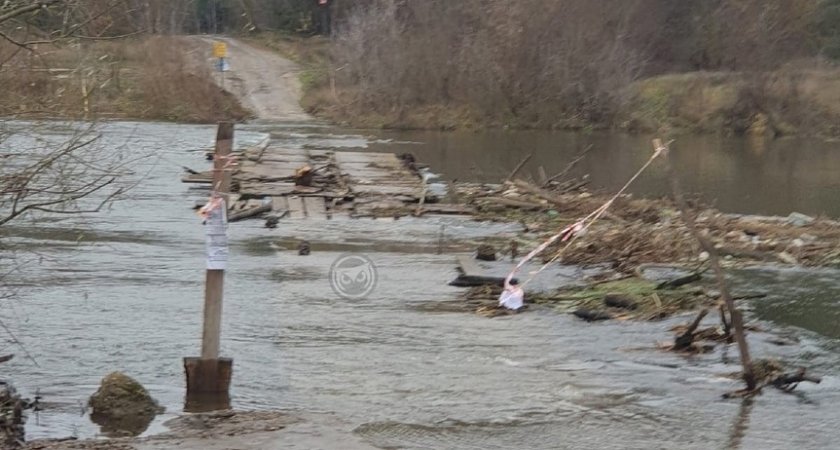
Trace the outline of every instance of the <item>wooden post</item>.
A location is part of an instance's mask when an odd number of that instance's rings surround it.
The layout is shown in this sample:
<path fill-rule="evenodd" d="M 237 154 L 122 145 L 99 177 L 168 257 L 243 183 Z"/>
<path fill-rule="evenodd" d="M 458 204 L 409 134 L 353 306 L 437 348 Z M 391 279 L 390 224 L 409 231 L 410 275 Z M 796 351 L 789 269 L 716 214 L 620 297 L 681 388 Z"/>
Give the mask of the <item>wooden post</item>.
<path fill-rule="evenodd" d="M 204 314 L 201 359 L 219 359 L 224 275 L 224 270 L 207 269 L 206 276 Z M 221 122 L 218 128 L 213 166 L 213 190 L 221 195 L 227 207 L 227 194 L 230 190 L 231 178 L 230 169 L 226 167 L 232 150 L 234 129 L 233 122 Z"/>
<path fill-rule="evenodd" d="M 218 396 L 228 398 L 229 387 L 232 371 L 232 359 L 219 357 L 223 298 L 224 269 L 211 268 L 207 265 L 201 353 L 201 358 L 189 357 L 183 359 L 187 381 L 187 405 L 196 404 L 195 396 L 217 396 L 207 399 L 211 404 L 219 403 Z M 233 144 L 234 126 L 232 122 L 220 122 L 218 128 L 216 144 L 213 161 L 213 191 L 225 200 L 223 208 L 227 209 L 227 196 L 231 182 L 231 171 L 228 158 L 231 153 Z"/>
<path fill-rule="evenodd" d="M 710 263 L 717 280 L 722 299 L 728 310 L 743 368 L 743 378 L 747 386 L 747 391 L 754 391 L 758 385 L 753 372 L 749 350 L 745 335 L 742 316 L 735 304 L 728 288 L 723 270 L 720 265 L 718 252 L 710 240 L 697 228 L 694 217 L 690 211 L 682 193 L 677 176 L 673 167 L 668 147 L 659 139 L 653 139 L 654 149 L 662 151 L 666 164 L 666 168 L 671 184 L 674 200 L 681 213 L 682 218 L 690 232 L 709 255 Z"/>

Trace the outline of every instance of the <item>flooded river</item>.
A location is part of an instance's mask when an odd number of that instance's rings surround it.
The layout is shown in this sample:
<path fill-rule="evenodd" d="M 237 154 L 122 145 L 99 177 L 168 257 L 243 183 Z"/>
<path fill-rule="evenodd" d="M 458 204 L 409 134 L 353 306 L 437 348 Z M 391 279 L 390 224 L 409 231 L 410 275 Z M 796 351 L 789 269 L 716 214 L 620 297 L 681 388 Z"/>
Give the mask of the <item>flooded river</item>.
<path fill-rule="evenodd" d="M 793 395 L 770 390 L 748 403 L 721 400 L 720 395 L 739 386 L 725 375 L 738 370 L 735 348 L 689 358 L 653 351 L 655 341 L 668 339 L 667 329 L 685 317 L 654 323 L 605 323 L 589 325 L 553 310 L 536 308 L 527 313 L 492 320 L 435 307 L 456 300 L 460 290 L 446 285 L 455 275 L 454 256 L 436 253 L 443 228 L 445 243 L 517 232 L 517 227 L 432 217 L 421 220 L 350 220 L 282 222 L 276 230 L 265 230 L 259 220 L 231 225 L 232 257 L 227 275 L 222 353 L 235 359 L 233 394 L 235 408 L 327 411 L 354 425 L 358 434 L 379 447 L 414 449 L 595 449 L 656 448 L 821 449 L 840 439 L 840 383 L 835 375 L 840 366 L 840 271 L 762 270 L 733 274 L 740 289 L 767 293 L 769 297 L 745 304 L 770 332 L 750 335 L 754 356 L 771 356 L 806 365 L 825 377 L 821 385 L 801 385 Z M 180 184 L 181 166 L 203 167 L 203 151 L 213 145 L 214 126 L 114 123 L 102 125 L 102 146 L 125 146 L 138 154 L 154 154 L 136 164 L 144 181 L 107 212 L 85 217 L 42 218 L 3 229 L 3 244 L 17 246 L 26 264 L 14 282 L 18 296 L 3 303 L 2 316 L 38 364 L 10 345 L 3 350 L 19 356 L 0 368 L 0 376 L 12 379 L 25 394 L 41 393 L 45 409 L 29 421 L 28 437 L 95 436 L 100 432 L 84 414 L 84 403 L 106 373 L 120 369 L 142 381 L 168 410 L 146 433 L 162 431 L 162 421 L 181 412 L 184 386 L 181 358 L 198 354 L 204 274 L 204 235 L 199 219 L 188 207 L 208 194 Z M 530 150 L 535 150 L 534 163 L 556 172 L 592 135 L 566 148 L 570 135 L 510 138 L 412 133 L 375 135 L 302 125 L 285 127 L 251 126 L 237 130 L 238 143 L 258 142 L 269 131 L 288 146 L 410 151 L 448 178 L 496 181 Z M 825 148 L 768 149 L 751 164 L 739 149 L 707 146 L 713 157 L 681 149 L 680 162 L 699 164 L 686 175 L 695 189 L 707 189 L 722 208 L 752 212 L 840 213 L 829 199 L 838 188 L 827 174 L 840 159 Z M 581 165 L 597 187 L 613 188 L 646 157 L 646 139 L 615 138 L 622 148 L 593 147 L 591 161 Z M 378 268 L 378 285 L 362 300 L 343 300 L 333 293 L 328 280 L 329 266 L 346 251 L 365 253 Z M 640 193 L 658 193 L 662 179 L 656 172 L 637 187 Z M 289 247 L 298 239 L 309 239 L 315 251 L 305 258 Z M 777 346 L 779 335 L 795 345 Z"/>
<path fill-rule="evenodd" d="M 804 138 L 787 138 L 769 141 L 706 135 L 676 137 L 672 145 L 675 163 L 686 190 L 702 194 L 702 198 L 722 210 L 730 212 L 776 215 L 786 215 L 793 211 L 816 215 L 823 214 L 840 218 L 840 176 L 840 143 Z M 394 152 L 394 147 L 417 154 L 418 159 L 435 167 L 446 167 L 445 174 L 451 178 L 495 182 L 505 178 L 524 156 L 533 153 L 533 157 L 519 175 L 537 177 L 539 167 L 543 166 L 548 176 L 558 173 L 583 150 L 591 146 L 588 156 L 578 164 L 573 174 L 590 174 L 592 187 L 617 191 L 652 154 L 651 136 L 635 136 L 612 133 L 587 133 L 496 130 L 477 133 L 416 131 L 383 134 L 389 141 L 383 144 L 374 143 L 371 148 Z M 659 196 L 670 194 L 663 167 L 656 165 L 635 182 L 630 191 L 640 194 Z"/>

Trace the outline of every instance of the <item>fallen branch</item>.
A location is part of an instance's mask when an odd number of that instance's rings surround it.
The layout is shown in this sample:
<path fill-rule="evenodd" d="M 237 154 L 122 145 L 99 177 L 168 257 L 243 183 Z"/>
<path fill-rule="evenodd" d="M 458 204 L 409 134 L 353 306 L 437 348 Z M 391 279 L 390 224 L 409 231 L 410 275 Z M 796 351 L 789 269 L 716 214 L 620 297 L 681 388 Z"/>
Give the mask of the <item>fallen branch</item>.
<path fill-rule="evenodd" d="M 790 392 L 796 388 L 799 383 L 805 381 L 817 384 L 821 383 L 822 379 L 819 377 L 806 375 L 806 368 L 803 367 L 798 369 L 795 373 L 789 374 L 783 374 L 774 379 L 771 383 L 774 386 L 787 392 Z"/>
<path fill-rule="evenodd" d="M 675 339 L 673 350 L 680 351 L 690 348 L 694 342 L 694 333 L 703 319 L 708 314 L 709 310 L 704 308 L 685 331 Z"/>
<path fill-rule="evenodd" d="M 511 172 L 506 179 L 507 182 L 511 181 L 527 162 L 533 157 L 533 153 L 531 153 L 521 160 L 517 165 Z"/>
<path fill-rule="evenodd" d="M 424 210 L 424 206 L 428 188 L 428 184 L 424 182 L 422 188 L 421 194 L 419 199 L 417 208 L 415 209 L 414 216 L 419 217 L 421 216 Z"/>
<path fill-rule="evenodd" d="M 569 173 L 581 160 L 585 158 L 586 154 L 594 147 L 590 144 L 574 159 L 565 167 L 563 171 L 549 178 L 543 183 L 543 187 L 545 187 L 553 181 L 560 179 Z"/>

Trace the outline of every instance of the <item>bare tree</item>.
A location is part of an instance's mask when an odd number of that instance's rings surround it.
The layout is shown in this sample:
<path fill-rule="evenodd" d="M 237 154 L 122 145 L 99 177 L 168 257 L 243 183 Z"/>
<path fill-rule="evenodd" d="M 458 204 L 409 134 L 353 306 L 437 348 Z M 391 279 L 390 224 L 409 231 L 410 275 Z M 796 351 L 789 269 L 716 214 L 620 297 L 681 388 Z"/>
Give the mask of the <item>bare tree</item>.
<path fill-rule="evenodd" d="M 115 200 L 130 187 L 125 182 L 131 160 L 119 151 L 97 145 L 98 135 L 93 124 L 48 124 L 49 130 L 41 129 L 35 122 L 15 122 L 0 118 L 0 231 L 20 222 L 43 215 L 76 215 L 98 212 Z M 25 1 L 6 0 L 0 2 L 0 40 L 14 47 L 11 56 L 0 57 L 0 70 L 21 70 L 20 66 L 4 67 L 4 63 L 21 52 L 38 56 L 38 45 L 45 42 L 53 44 L 71 39 L 83 39 L 95 27 L 101 27 L 97 33 L 105 33 L 111 21 L 99 22 L 118 3 L 111 1 L 101 9 L 84 9 L 85 2 L 63 0 Z M 0 432 L 6 444 L 13 445 L 23 440 L 24 409 L 33 405 L 20 397 L 9 384 L 4 383 L 0 393 Z M 24 261 L 3 232 L 0 236 L 0 300 L 9 301 L 14 293 L 8 282 L 17 276 Z M 6 335 L 6 340 L 18 345 L 23 354 L 34 360 L 15 336 L 14 327 L 0 318 L 0 331 Z M 12 355 L 0 356 L 0 363 L 7 361 Z M 58 134 L 62 138 L 55 138 L 56 127 L 61 127 Z"/>

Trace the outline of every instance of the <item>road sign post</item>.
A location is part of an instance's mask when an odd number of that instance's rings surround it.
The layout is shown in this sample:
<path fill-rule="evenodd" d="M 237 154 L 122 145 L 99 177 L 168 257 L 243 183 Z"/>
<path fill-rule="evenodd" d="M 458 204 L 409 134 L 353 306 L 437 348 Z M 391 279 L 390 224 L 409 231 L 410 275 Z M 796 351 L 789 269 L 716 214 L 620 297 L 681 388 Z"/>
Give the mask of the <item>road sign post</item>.
<path fill-rule="evenodd" d="M 228 70 L 228 65 L 226 60 L 227 56 L 227 46 L 225 42 L 219 41 L 213 42 L 213 57 L 217 59 L 216 67 L 220 77 L 220 84 L 223 90 L 224 88 L 224 72 Z"/>

